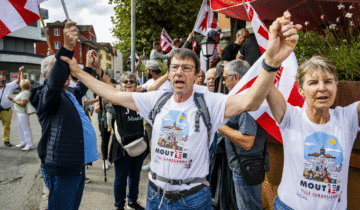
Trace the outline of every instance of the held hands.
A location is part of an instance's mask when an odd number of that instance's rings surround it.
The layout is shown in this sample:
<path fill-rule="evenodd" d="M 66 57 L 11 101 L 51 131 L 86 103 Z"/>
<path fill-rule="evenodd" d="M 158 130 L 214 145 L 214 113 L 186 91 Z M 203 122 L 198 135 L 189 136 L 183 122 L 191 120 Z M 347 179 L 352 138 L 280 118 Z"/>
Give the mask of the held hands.
<path fill-rule="evenodd" d="M 265 63 L 272 67 L 279 67 L 281 64 L 293 51 L 300 36 L 296 33 L 303 27 L 299 24 L 295 25 L 291 24 L 290 19 L 291 15 L 287 10 L 283 16 L 274 21 L 270 27 L 269 32 L 269 39 L 267 47 Z"/>
<path fill-rule="evenodd" d="M 100 67 L 100 57 L 96 51 L 95 50 L 91 50 L 87 53 L 86 58 L 86 66 L 91 68 L 95 69 L 96 73 L 100 76 L 101 76 L 102 70 Z"/>
<path fill-rule="evenodd" d="M 76 22 L 70 21 L 68 22 L 66 22 L 65 27 L 63 32 L 64 34 L 64 46 L 67 50 L 72 51 L 73 51 L 74 48 L 78 39 L 78 32 L 76 26 L 75 28 Z"/>
<path fill-rule="evenodd" d="M 65 56 L 61 56 L 60 59 L 69 64 L 70 70 L 70 74 L 75 77 L 77 77 L 77 73 L 80 71 L 82 71 L 78 65 L 77 61 L 73 56 L 72 60 L 69 58 Z"/>

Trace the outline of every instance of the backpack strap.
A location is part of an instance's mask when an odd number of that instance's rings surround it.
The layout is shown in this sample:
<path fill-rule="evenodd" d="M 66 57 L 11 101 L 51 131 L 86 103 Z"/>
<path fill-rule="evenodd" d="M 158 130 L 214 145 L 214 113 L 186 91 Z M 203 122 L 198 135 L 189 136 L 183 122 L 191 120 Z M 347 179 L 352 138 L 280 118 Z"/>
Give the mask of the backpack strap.
<path fill-rule="evenodd" d="M 199 119 L 200 121 L 200 116 L 202 116 L 205 126 L 206 125 L 208 137 L 208 148 L 210 147 L 211 131 L 212 128 L 210 116 L 207 106 L 204 99 L 204 94 L 202 93 L 196 93 L 195 91 L 194 96 L 194 100 L 196 105 L 198 109 L 195 116 L 195 132 L 200 132 L 200 124 Z"/>
<path fill-rule="evenodd" d="M 161 110 L 161 109 L 170 98 L 173 94 L 172 92 L 167 92 L 161 96 L 156 103 L 154 107 L 150 112 L 149 116 L 148 116 L 149 118 L 152 122 L 153 125 L 156 116 Z"/>

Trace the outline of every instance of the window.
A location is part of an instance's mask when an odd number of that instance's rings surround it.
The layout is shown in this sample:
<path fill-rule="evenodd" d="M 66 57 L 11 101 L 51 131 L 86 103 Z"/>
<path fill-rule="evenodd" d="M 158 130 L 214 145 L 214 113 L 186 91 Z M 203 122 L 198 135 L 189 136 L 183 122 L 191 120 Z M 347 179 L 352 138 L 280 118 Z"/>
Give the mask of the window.
<path fill-rule="evenodd" d="M 54 44 L 54 48 L 56 49 L 60 49 L 60 42 L 55 41 Z"/>
<path fill-rule="evenodd" d="M 60 29 L 59 28 L 55 28 L 54 31 L 54 36 L 60 36 Z"/>

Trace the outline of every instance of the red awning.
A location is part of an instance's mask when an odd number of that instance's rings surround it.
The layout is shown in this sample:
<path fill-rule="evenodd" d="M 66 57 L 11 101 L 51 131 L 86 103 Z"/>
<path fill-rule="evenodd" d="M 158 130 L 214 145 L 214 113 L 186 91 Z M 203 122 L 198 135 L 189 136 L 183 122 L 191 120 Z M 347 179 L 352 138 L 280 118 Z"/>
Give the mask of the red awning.
<path fill-rule="evenodd" d="M 338 17 L 344 18 L 345 14 L 343 13 L 353 13 L 352 19 L 356 19 L 353 24 L 359 24 L 359 6 L 360 0 L 343 0 L 344 9 L 338 9 L 339 4 L 340 4 L 338 0 L 243 0 L 211 0 L 211 9 L 215 12 L 221 13 L 234 18 L 249 21 L 249 20 L 244 7 L 243 2 L 250 2 L 258 14 L 260 18 L 267 26 L 278 17 L 282 16 L 283 12 L 287 10 L 292 14 L 292 20 L 294 23 L 304 25 L 307 20 L 309 23 L 308 28 L 317 28 L 325 23 L 335 23 Z M 324 16 L 324 20 L 320 19 L 323 14 Z M 350 9 L 350 5 L 352 5 L 353 9 Z"/>

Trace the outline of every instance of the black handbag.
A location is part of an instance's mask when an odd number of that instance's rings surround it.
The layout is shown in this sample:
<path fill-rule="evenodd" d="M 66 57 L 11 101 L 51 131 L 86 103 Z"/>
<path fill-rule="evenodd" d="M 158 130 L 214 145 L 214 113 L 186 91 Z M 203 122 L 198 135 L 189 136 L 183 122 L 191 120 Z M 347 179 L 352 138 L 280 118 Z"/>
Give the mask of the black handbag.
<path fill-rule="evenodd" d="M 265 177 L 265 162 L 266 148 L 267 142 L 265 142 L 264 152 L 263 156 L 243 156 L 241 157 L 237 154 L 235 146 L 233 142 L 230 142 L 232 146 L 233 151 L 235 154 L 237 158 L 239 165 L 240 165 L 241 173 L 247 185 L 256 185 L 260 184 L 264 181 Z"/>

